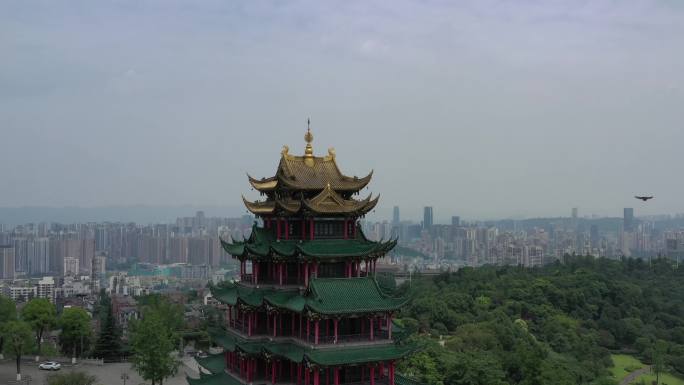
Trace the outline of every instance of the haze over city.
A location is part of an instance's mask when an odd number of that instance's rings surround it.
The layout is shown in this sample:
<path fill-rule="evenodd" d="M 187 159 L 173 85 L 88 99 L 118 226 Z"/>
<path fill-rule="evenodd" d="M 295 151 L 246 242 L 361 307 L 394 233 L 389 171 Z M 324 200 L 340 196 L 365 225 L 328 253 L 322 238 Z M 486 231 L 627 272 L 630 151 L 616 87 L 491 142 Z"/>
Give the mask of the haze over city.
<path fill-rule="evenodd" d="M 333 145 L 345 170 L 354 176 L 376 170 L 370 191 L 383 195 L 375 217 L 388 218 L 393 205 L 402 206 L 402 217 L 420 219 L 423 205 L 435 206 L 436 221 L 447 221 L 451 214 L 474 218 L 567 216 L 571 207 L 579 207 L 581 215 L 621 216 L 623 207 L 635 207 L 636 215 L 684 212 L 680 151 L 683 140 L 684 6 L 674 1 L 459 2 L 457 6 L 439 2 L 289 2 L 285 3 L 156 1 L 82 2 L 72 3 L 8 1 L 0 3 L 0 128 L 5 145 L 0 153 L 0 207 L 37 206 L 186 205 L 235 207 L 238 215 L 240 193 L 254 200 L 258 195 L 246 188 L 245 171 L 256 177 L 273 175 L 281 146 L 287 143 L 294 154 L 303 152 L 306 119 L 311 116 L 314 153 L 323 154 Z M 651 193 L 657 198 L 644 204 L 632 196 Z"/>

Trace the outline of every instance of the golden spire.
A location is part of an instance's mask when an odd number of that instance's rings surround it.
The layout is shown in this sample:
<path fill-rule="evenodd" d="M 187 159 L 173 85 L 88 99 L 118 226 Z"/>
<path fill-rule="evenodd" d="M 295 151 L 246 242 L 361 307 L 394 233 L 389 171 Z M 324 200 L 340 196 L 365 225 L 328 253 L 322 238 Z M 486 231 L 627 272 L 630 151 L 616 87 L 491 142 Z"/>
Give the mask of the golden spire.
<path fill-rule="evenodd" d="M 311 133 L 310 126 L 310 119 L 308 119 L 307 122 L 307 131 L 304 137 L 304 138 L 307 143 L 306 145 L 304 157 L 307 158 L 313 158 L 313 149 L 311 143 L 313 140 L 313 134 Z"/>

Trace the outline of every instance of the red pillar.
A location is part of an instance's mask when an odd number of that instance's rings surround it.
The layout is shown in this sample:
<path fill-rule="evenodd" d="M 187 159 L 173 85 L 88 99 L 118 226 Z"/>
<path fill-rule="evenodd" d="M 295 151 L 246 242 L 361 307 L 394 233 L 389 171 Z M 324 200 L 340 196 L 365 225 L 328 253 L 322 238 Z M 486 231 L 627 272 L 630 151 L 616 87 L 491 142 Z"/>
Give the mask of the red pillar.
<path fill-rule="evenodd" d="M 276 337 L 277 335 L 277 314 L 273 314 L 273 337 Z"/>
<path fill-rule="evenodd" d="M 392 337 L 392 315 L 391 313 L 387 315 L 387 320 L 388 338 L 391 339 Z"/>
<path fill-rule="evenodd" d="M 303 318 L 301 313 L 299 316 L 299 336 L 300 340 L 302 338 L 303 328 Z"/>
<path fill-rule="evenodd" d="M 312 217 L 310 220 L 310 240 L 314 240 L 314 220 Z"/>
<path fill-rule="evenodd" d="M 356 261 L 355 264 L 356 262 L 356 271 L 357 277 L 360 277 L 361 275 L 360 265 L 360 261 Z"/>
<path fill-rule="evenodd" d="M 276 221 L 276 226 L 277 234 L 276 239 L 278 240 L 280 239 L 281 229 L 281 222 L 280 218 L 277 218 Z"/>
<path fill-rule="evenodd" d="M 302 373 L 302 363 L 298 363 L 297 366 L 297 377 L 296 384 L 299 385 L 301 381 Z"/>
<path fill-rule="evenodd" d="M 365 268 L 366 276 L 369 276 L 369 264 L 368 260 L 365 260 Z"/>
<path fill-rule="evenodd" d="M 310 263 L 306 262 L 304 264 L 304 274 L 305 286 L 308 287 L 309 275 L 309 264 Z"/>
<path fill-rule="evenodd" d="M 319 371 L 317 367 L 315 370 L 314 368 L 314 385 L 320 385 L 319 378 Z"/>
<path fill-rule="evenodd" d="M 346 218 L 344 221 L 344 239 L 348 239 L 348 221 Z"/>
<path fill-rule="evenodd" d="M 319 320 L 316 320 L 315 323 L 315 338 L 314 342 L 317 346 L 319 339 Z"/>
<path fill-rule="evenodd" d="M 271 380 L 272 384 L 275 384 L 276 380 L 276 363 L 277 362 L 273 361 L 271 363 Z"/>
<path fill-rule="evenodd" d="M 372 315 L 370 318 L 370 340 L 373 341 L 374 339 L 374 319 Z"/>
<path fill-rule="evenodd" d="M 285 240 L 289 240 L 289 223 L 287 219 L 284 219 L 284 224 L 285 236 Z"/>
<path fill-rule="evenodd" d="M 393 360 L 389 365 L 389 385 L 395 385 L 395 364 Z"/>
<path fill-rule="evenodd" d="M 379 378 L 383 378 L 384 376 L 384 362 L 380 362 L 379 367 Z"/>
<path fill-rule="evenodd" d="M 333 318 L 334 328 L 334 342 L 336 345 L 338 338 L 338 320 L 336 317 L 334 320 Z"/>
<path fill-rule="evenodd" d="M 282 286 L 283 284 L 283 264 L 281 263 L 278 264 L 279 281 L 279 285 Z"/>
<path fill-rule="evenodd" d="M 252 273 L 253 277 L 253 284 L 256 285 L 258 284 L 259 263 L 260 262 L 253 261 Z"/>
<path fill-rule="evenodd" d="M 339 385 L 339 369 L 340 368 L 336 367 L 334 369 L 334 385 Z"/>
<path fill-rule="evenodd" d="M 248 315 L 248 336 L 251 336 L 252 334 L 252 322 L 253 314 L 251 311 Z"/>
<path fill-rule="evenodd" d="M 376 367 L 372 366 L 370 368 L 370 385 L 375 385 L 375 368 Z"/>
<path fill-rule="evenodd" d="M 309 385 L 310 374 L 310 370 L 309 369 L 305 369 L 304 378 L 304 385 Z"/>

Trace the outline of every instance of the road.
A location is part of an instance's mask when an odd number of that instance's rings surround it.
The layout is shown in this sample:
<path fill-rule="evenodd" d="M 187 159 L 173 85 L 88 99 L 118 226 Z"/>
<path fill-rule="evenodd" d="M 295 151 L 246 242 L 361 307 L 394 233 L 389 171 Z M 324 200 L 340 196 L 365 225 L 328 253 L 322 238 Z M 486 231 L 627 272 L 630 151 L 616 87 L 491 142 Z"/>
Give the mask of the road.
<path fill-rule="evenodd" d="M 84 371 L 90 374 L 95 375 L 98 379 L 98 384 L 105 385 L 123 385 L 122 374 L 127 373 L 130 378 L 126 381 L 126 385 L 137 385 L 145 383 L 135 371 L 131 367 L 131 363 L 113 363 L 100 366 L 94 365 L 77 365 L 74 367 L 63 365 L 60 372 L 64 372 L 74 370 Z M 22 380 L 20 385 L 45 385 L 45 378 L 53 372 L 39 370 L 36 362 L 22 362 L 21 368 L 22 372 Z M 5 385 L 18 385 L 16 381 L 16 371 L 15 362 L 6 359 L 0 362 L 0 384 Z M 197 374 L 186 366 L 181 364 L 177 375 L 164 381 L 164 385 L 187 385 L 186 376 L 186 372 L 192 376 L 197 378 Z M 28 384 L 26 380 L 27 374 L 31 378 Z"/>
<path fill-rule="evenodd" d="M 619 385 L 630 385 L 634 380 L 643 374 L 649 373 L 651 368 L 650 366 L 644 366 L 646 367 L 641 368 L 630 373 L 621 381 Z"/>

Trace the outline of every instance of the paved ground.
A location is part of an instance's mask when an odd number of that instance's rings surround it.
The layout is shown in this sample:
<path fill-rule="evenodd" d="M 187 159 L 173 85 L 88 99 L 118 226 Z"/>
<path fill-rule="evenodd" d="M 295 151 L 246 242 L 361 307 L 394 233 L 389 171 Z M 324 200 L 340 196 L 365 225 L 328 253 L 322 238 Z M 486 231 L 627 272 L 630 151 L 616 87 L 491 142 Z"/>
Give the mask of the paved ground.
<path fill-rule="evenodd" d="M 650 366 L 646 366 L 644 367 L 632 372 L 627 376 L 620 382 L 620 385 L 628 385 L 638 377 L 643 374 L 650 372 L 651 367 Z"/>
<path fill-rule="evenodd" d="M 99 385 L 123 385 L 122 374 L 126 373 L 131 377 L 127 380 L 126 385 L 137 385 L 145 383 L 131 367 L 130 363 L 116 363 L 114 364 L 105 364 L 101 366 L 93 365 L 77 365 L 74 367 L 63 365 L 61 371 L 62 372 L 74 370 L 80 370 L 97 376 Z M 45 385 L 45 379 L 51 372 L 39 370 L 36 362 L 22 362 L 22 378 L 21 385 Z M 0 361 L 0 384 L 5 385 L 17 385 L 16 378 L 16 369 L 14 361 L 6 360 Z M 173 378 L 167 379 L 163 385 L 188 385 L 185 380 L 186 372 L 193 377 L 197 377 L 197 373 L 190 369 L 186 365 L 181 364 L 177 375 Z M 26 377 L 27 375 L 31 377 L 30 383 L 27 384 Z"/>

